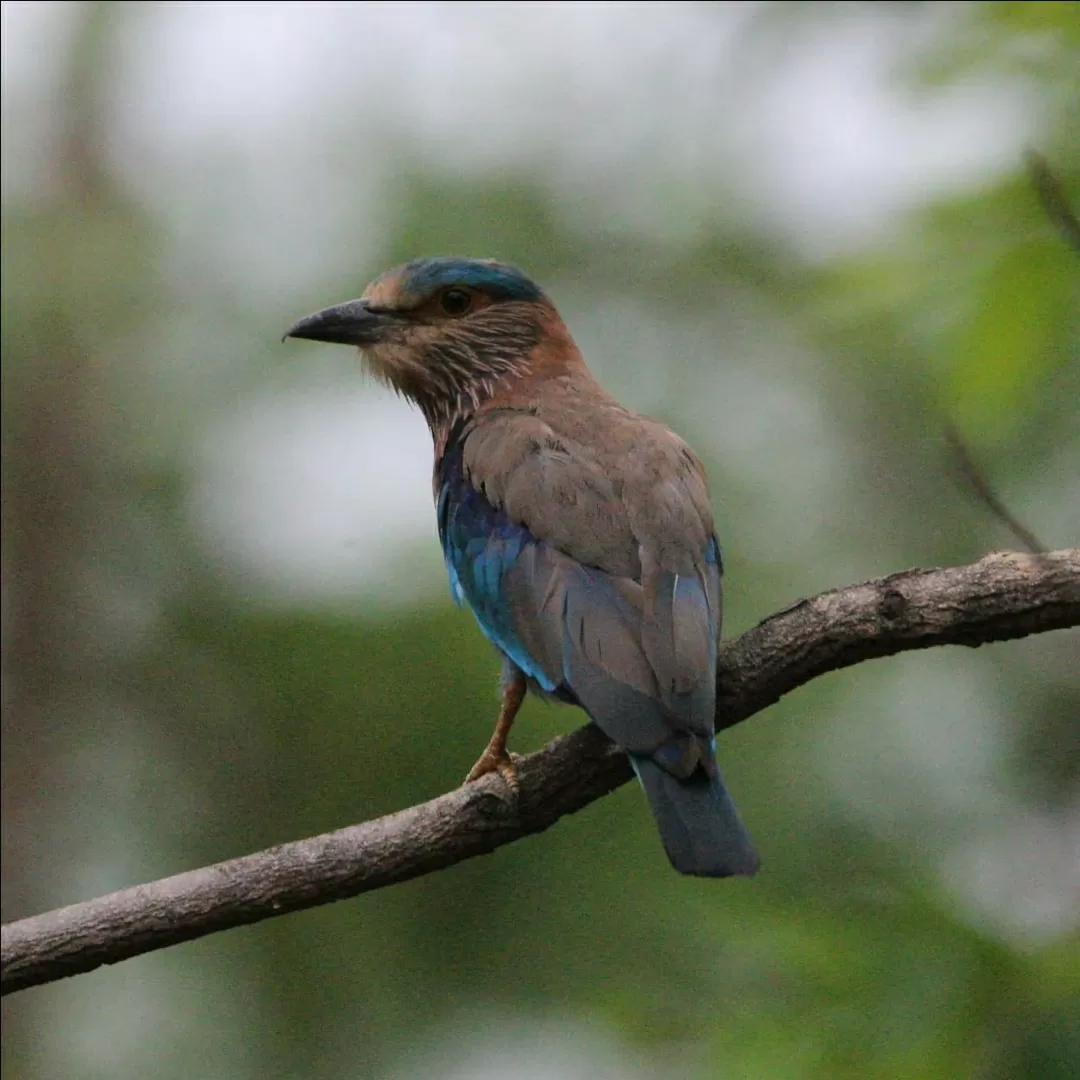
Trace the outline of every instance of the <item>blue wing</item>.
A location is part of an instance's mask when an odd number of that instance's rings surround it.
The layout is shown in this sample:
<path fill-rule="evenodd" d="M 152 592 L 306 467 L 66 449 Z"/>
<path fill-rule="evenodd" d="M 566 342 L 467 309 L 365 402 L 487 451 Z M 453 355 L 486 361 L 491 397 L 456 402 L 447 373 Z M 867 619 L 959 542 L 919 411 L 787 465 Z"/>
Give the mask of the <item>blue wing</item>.
<path fill-rule="evenodd" d="M 660 686 L 649 653 L 677 653 L 679 635 L 669 634 L 651 651 L 641 638 L 647 600 L 640 584 L 583 565 L 535 536 L 476 490 L 462 470 L 460 444 L 452 442 L 439 464 L 437 506 L 439 532 L 453 592 L 471 608 L 483 633 L 545 691 L 581 705 L 609 736 L 627 750 L 657 754 L 674 737 L 691 734 L 712 738 L 715 667 L 712 661 L 693 684 Z M 715 657 L 716 619 L 708 614 L 705 587 L 695 578 L 668 576 L 660 603 L 670 626 L 673 616 L 703 617 L 707 631 L 706 652 Z"/>
<path fill-rule="evenodd" d="M 510 522 L 505 513 L 497 510 L 459 474 L 450 468 L 440 487 L 437 503 L 438 526 L 453 593 L 458 603 L 467 602 L 485 636 L 547 692 L 554 692 L 560 680 L 556 671 L 545 668 L 541 659 L 532 657 L 516 628 L 516 621 L 503 586 L 504 577 L 517 566 L 524 552 L 536 548 L 538 542 L 525 527 Z"/>

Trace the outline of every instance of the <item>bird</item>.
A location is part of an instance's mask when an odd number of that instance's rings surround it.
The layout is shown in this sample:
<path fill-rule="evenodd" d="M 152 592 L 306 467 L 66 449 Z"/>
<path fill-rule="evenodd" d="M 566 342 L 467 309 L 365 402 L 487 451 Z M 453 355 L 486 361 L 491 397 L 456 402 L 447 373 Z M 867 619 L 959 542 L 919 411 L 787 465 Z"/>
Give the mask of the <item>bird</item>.
<path fill-rule="evenodd" d="M 434 445 L 433 490 L 439 536 L 454 597 L 470 607 L 482 632 L 502 655 L 501 704 L 492 737 L 465 782 L 497 772 L 514 789 L 517 765 L 506 747 L 512 724 L 528 692 L 582 708 L 593 723 L 627 754 L 645 793 L 669 862 L 680 873 L 705 877 L 752 876 L 760 860 L 724 784 L 715 753 L 716 662 L 722 618 L 722 559 L 702 463 L 686 443 L 662 423 L 625 409 L 598 383 L 548 295 L 520 269 L 491 259 L 427 256 L 388 270 L 369 284 L 360 298 L 320 310 L 297 321 L 284 337 L 357 346 L 366 369 L 421 409 Z"/>

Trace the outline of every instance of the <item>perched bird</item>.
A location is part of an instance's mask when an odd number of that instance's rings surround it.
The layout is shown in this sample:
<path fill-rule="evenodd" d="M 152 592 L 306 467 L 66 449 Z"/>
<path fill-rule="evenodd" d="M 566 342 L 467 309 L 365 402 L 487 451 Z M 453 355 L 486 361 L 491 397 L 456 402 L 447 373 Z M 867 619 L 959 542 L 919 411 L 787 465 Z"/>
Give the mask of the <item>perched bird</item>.
<path fill-rule="evenodd" d="M 721 621 L 721 559 L 702 465 L 687 445 L 663 425 L 623 408 L 598 384 L 549 298 L 522 271 L 494 261 L 427 257 L 389 271 L 370 284 L 361 298 L 311 314 L 292 326 L 285 336 L 358 346 L 370 370 L 422 410 L 434 440 L 434 489 L 439 533 L 455 597 L 469 604 L 482 630 L 504 656 L 502 705 L 491 741 L 467 777 L 469 782 L 495 770 L 516 781 L 506 737 L 528 689 L 580 707 L 628 756 L 646 793 L 670 862 L 682 873 L 717 877 L 754 874 L 759 860 L 725 788 L 715 758 L 714 719 L 717 644 Z"/>

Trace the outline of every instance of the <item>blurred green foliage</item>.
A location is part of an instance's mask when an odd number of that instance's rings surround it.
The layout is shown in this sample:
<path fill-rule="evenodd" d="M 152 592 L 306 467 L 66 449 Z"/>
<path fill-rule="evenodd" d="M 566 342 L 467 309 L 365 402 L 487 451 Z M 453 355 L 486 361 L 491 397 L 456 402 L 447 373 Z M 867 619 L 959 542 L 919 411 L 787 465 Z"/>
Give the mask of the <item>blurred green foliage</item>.
<path fill-rule="evenodd" d="M 320 1077 L 484 1075 L 485 1047 L 513 1052 L 521 1025 L 552 1032 L 552 1053 L 510 1066 L 511 1075 L 566 1075 L 556 1044 L 614 1046 L 596 1076 L 1065 1079 L 1080 1074 L 1080 944 L 1075 906 L 1078 683 L 1075 634 L 960 653 L 906 656 L 822 679 L 721 740 L 725 770 L 767 863 L 758 880 L 719 884 L 681 879 L 669 871 L 638 793 L 629 786 L 537 838 L 401 887 L 205 940 L 5 1000 L 4 1068 L 11 1077 Z M 224 295 L 193 244 L 187 297 L 169 292 L 175 239 L 121 177 L 106 148 L 110 44 L 136 5 L 85 5 L 59 81 L 56 181 L 49 190 L 3 203 L 5 919 L 398 809 L 457 785 L 491 730 L 497 662 L 470 619 L 437 590 L 397 607 L 268 603 L 208 545 L 191 512 L 198 446 L 213 416 L 273 384 L 284 361 L 265 344 L 298 313 L 335 298 L 307 279 L 270 311 L 242 291 Z M 775 238 L 720 214 L 679 240 L 593 232 L 568 217 L 545 180 L 498 167 L 468 175 L 437 166 L 399 136 L 384 148 L 397 164 L 379 213 L 396 224 L 357 280 L 416 253 L 481 251 L 523 264 L 552 291 L 602 375 L 624 398 L 669 418 L 708 458 L 729 564 L 729 634 L 799 595 L 912 564 L 968 560 L 1011 541 L 950 473 L 940 430 L 953 419 L 1015 511 L 1058 547 L 1077 542 L 1080 525 L 1080 263 L 1041 210 L 1023 168 L 911 209 L 891 240 L 808 263 Z M 905 79 L 924 95 L 967 75 L 1027 79 L 1045 114 L 1039 147 L 1080 204 L 1080 8 L 1062 3 L 963 4 Z M 965 858 L 1034 815 L 1058 832 L 1002 910 Z M 214 351 L 236 360 L 180 395 L 155 357 Z M 581 721 L 577 714 L 529 703 L 514 740 L 524 750 Z M 611 345 L 643 335 L 663 349 L 662 378 L 621 367 Z M 833 5 L 768 5 L 764 24 L 837 18 Z M 895 19 L 926 5 L 861 5 Z M 1031 930 L 1028 916 L 1056 903 L 1066 909 Z M 875 787 L 870 808 L 851 790 L 852 776 Z M 410 579 L 408 552 L 387 573 Z M 220 347 L 195 326 L 223 329 Z"/>

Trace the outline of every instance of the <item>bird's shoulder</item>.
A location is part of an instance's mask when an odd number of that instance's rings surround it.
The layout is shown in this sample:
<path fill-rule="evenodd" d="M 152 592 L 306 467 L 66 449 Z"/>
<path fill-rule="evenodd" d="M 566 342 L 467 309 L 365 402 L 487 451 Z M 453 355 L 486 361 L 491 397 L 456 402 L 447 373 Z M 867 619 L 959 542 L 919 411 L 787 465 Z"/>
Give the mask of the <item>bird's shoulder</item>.
<path fill-rule="evenodd" d="M 550 379 L 521 400 L 503 399 L 477 412 L 460 433 L 460 463 L 465 480 L 512 520 L 524 524 L 535 535 L 585 564 L 640 581 L 642 549 L 673 571 L 685 572 L 698 563 L 711 538 L 713 523 L 703 466 L 686 443 L 661 423 L 627 410 L 590 381 Z"/>
<path fill-rule="evenodd" d="M 602 451 L 577 422 L 578 417 L 556 415 L 533 399 L 518 406 L 508 403 L 478 411 L 461 432 L 461 471 L 467 483 L 512 521 L 523 524 L 536 539 L 547 543 L 585 565 L 597 567 L 615 575 L 636 578 L 640 573 L 637 548 L 621 492 L 621 481 Z"/>

